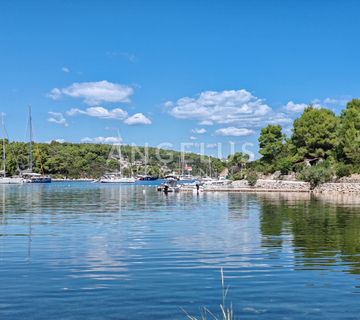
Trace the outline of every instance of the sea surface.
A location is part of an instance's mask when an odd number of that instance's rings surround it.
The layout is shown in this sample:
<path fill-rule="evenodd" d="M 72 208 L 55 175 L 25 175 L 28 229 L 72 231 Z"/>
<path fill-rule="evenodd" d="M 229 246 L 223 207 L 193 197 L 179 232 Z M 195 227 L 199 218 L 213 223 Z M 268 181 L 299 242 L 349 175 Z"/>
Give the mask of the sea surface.
<path fill-rule="evenodd" d="M 356 197 L 328 197 L 314 198 L 307 194 L 182 193 L 164 195 L 150 185 L 107 185 L 95 183 L 64 182 L 45 185 L 0 186 L 0 319 L 52 319 L 186 319 L 186 313 L 199 316 L 203 307 L 218 315 L 222 294 L 220 269 L 224 269 L 227 305 L 233 304 L 235 319 L 360 319 L 360 199 Z"/>

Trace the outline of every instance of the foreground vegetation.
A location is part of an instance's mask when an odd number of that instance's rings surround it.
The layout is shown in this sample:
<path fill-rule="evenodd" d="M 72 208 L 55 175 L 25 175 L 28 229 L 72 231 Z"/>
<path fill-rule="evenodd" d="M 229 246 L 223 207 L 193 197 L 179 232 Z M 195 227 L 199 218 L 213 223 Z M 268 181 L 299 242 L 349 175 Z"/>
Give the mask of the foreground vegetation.
<path fill-rule="evenodd" d="M 209 319 L 218 320 L 234 320 L 234 316 L 233 307 L 231 303 L 230 306 L 227 306 L 226 299 L 228 291 L 228 288 L 225 287 L 225 280 L 224 275 L 223 268 L 221 268 L 221 280 L 222 296 L 222 300 L 220 304 L 220 315 L 215 314 L 210 310 L 206 307 L 201 308 L 201 316 L 199 317 L 188 314 L 184 309 L 184 311 L 186 315 L 188 320 L 205 320 Z"/>

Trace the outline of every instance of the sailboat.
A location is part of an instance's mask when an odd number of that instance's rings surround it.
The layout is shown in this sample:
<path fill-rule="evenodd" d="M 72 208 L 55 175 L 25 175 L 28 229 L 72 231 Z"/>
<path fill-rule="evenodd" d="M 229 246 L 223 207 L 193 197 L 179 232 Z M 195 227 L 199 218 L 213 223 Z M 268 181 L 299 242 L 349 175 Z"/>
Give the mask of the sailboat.
<path fill-rule="evenodd" d="M 119 143 L 118 147 L 119 163 L 119 170 L 118 172 L 114 172 L 106 173 L 104 176 L 100 178 L 99 182 L 102 183 L 125 183 L 123 184 L 135 183 L 136 181 L 137 180 L 133 177 L 124 177 L 122 173 L 121 161 L 122 159 L 121 151 L 121 147 Z"/>
<path fill-rule="evenodd" d="M 182 154 L 182 156 L 180 166 L 181 173 L 178 178 L 179 183 L 185 184 L 192 183 L 196 181 L 196 178 L 191 174 L 189 173 L 192 171 L 192 167 L 187 165 L 185 160 L 184 158 L 184 154 Z"/>
<path fill-rule="evenodd" d="M 143 174 L 138 174 L 137 176 L 137 180 L 142 181 L 154 181 L 159 179 L 159 177 L 148 174 L 148 154 L 146 154 L 145 157 L 145 173 Z"/>
<path fill-rule="evenodd" d="M 23 183 L 23 179 L 20 177 L 7 177 L 6 174 L 6 151 L 5 138 L 6 132 L 4 124 L 3 115 L 2 116 L 2 123 L 3 133 L 4 135 L 2 141 L 2 169 L 0 172 L 0 174 L 3 176 L 0 176 L 0 184 L 19 184 Z"/>
<path fill-rule="evenodd" d="M 30 183 L 51 183 L 52 180 L 50 176 L 47 176 L 43 174 L 33 172 L 33 151 L 32 149 L 33 135 L 32 120 L 31 107 L 29 107 L 29 169 L 22 172 L 22 176 L 25 180 L 25 182 Z"/>

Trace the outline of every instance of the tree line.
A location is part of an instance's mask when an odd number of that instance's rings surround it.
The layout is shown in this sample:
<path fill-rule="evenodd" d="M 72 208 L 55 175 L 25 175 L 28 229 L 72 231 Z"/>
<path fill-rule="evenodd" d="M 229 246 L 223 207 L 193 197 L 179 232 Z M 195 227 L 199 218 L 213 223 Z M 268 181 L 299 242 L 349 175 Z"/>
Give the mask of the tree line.
<path fill-rule="evenodd" d="M 281 125 L 269 125 L 261 129 L 259 140 L 259 153 L 263 156 L 258 160 L 253 162 L 251 166 L 255 171 L 266 173 L 273 173 L 277 171 L 284 175 L 294 172 L 300 180 L 309 181 L 314 186 L 320 183 L 350 175 L 354 173 L 360 173 L 360 99 L 352 99 L 338 116 L 332 111 L 326 108 L 316 108 L 310 105 L 303 111 L 302 115 L 293 122 L 292 134 L 288 137 L 284 134 Z"/>
<path fill-rule="evenodd" d="M 228 175 L 232 180 L 246 179 L 252 184 L 256 183 L 258 174 L 271 174 L 277 172 L 283 175 L 294 173 L 298 179 L 310 182 L 313 187 L 320 183 L 350 175 L 354 173 L 360 173 L 360 99 L 352 99 L 338 117 L 333 111 L 326 108 L 316 108 L 310 105 L 304 110 L 300 117 L 294 121 L 291 135 L 287 136 L 280 125 L 270 124 L 260 130 L 259 147 L 260 159 L 250 162 L 247 154 L 237 152 L 226 159 L 203 156 L 193 153 L 186 153 L 186 164 L 191 166 L 193 175 L 210 175 L 217 176 L 227 167 L 229 171 Z M 102 144 L 61 143 L 54 141 L 50 143 L 33 143 L 33 164 L 34 172 L 49 174 L 55 177 L 78 178 L 98 178 L 107 172 L 119 170 L 120 155 L 113 155 L 114 146 Z M 179 152 L 155 148 L 147 148 L 146 164 L 144 163 L 145 147 L 121 146 L 121 159 L 125 159 L 123 170 L 124 175 L 148 174 L 161 177 L 171 171 L 179 171 L 185 157 Z M 27 143 L 21 142 L 10 142 L 6 140 L 6 170 L 8 175 L 15 175 L 29 167 L 29 147 Z"/>
<path fill-rule="evenodd" d="M 68 143 L 61 143 L 54 141 L 50 143 L 33 143 L 32 149 L 33 159 L 33 171 L 59 178 L 98 178 L 108 172 L 114 172 L 120 169 L 119 163 L 120 161 L 123 174 L 127 176 L 141 174 L 147 174 L 161 177 L 170 172 L 174 171 L 179 172 L 180 167 L 187 165 L 192 167 L 191 173 L 195 175 L 207 175 L 211 171 L 214 175 L 218 175 L 224 168 L 224 164 L 222 160 L 213 157 L 203 156 L 192 153 L 187 153 L 184 157 L 180 152 L 149 147 L 149 148 L 122 145 L 120 153 L 118 146 L 102 144 Z M 29 144 L 24 142 L 10 142 L 5 139 L 6 157 L 6 174 L 9 176 L 18 175 L 29 168 L 29 155 L 30 153 Z"/>

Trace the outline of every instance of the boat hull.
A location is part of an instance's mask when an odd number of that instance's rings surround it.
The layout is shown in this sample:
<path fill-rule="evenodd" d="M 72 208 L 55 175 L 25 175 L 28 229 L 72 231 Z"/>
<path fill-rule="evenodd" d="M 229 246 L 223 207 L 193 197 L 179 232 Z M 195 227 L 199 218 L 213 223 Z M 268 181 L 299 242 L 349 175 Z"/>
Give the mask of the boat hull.
<path fill-rule="evenodd" d="M 37 178 L 33 178 L 29 179 L 28 183 L 51 183 L 52 181 L 53 180 L 49 177 L 41 177 Z"/>
<path fill-rule="evenodd" d="M 3 177 L 5 178 L 0 178 L 0 184 L 21 184 L 25 181 L 21 178 L 11 178 Z"/>
<path fill-rule="evenodd" d="M 157 177 L 141 177 L 137 180 L 142 181 L 154 181 L 160 179 Z"/>
<path fill-rule="evenodd" d="M 126 184 L 135 183 L 135 179 L 102 179 L 101 178 L 100 183 L 104 183 L 121 184 Z"/>

